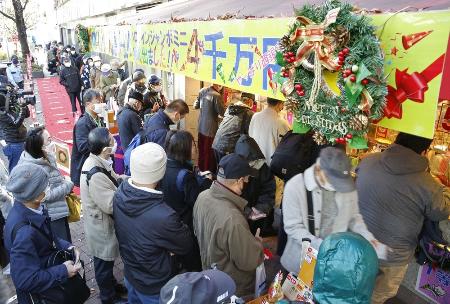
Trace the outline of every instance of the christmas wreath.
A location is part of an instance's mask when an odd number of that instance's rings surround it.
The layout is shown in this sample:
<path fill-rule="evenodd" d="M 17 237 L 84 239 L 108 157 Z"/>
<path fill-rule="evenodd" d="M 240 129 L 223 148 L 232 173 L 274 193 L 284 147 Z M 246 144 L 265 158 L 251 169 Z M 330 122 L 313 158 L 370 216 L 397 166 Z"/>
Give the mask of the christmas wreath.
<path fill-rule="evenodd" d="M 311 129 L 315 132 L 314 137 L 317 143 L 322 144 L 329 142 L 348 143 L 355 148 L 365 148 L 367 143 L 365 138 L 370 120 L 381 119 L 383 112 L 387 90 L 383 72 L 384 57 L 378 40 L 374 33 L 376 29 L 370 23 L 370 17 L 354 13 L 352 5 L 335 0 L 325 2 L 322 6 L 306 5 L 296 11 L 296 22 L 290 26 L 289 33 L 282 38 L 276 62 L 282 67 L 277 76 L 288 108 L 293 111 L 295 119 L 294 131 L 305 132 Z"/>
<path fill-rule="evenodd" d="M 89 51 L 89 36 L 88 29 L 82 25 L 80 24 L 78 24 L 75 29 L 75 31 L 77 38 L 78 45 L 80 46 L 80 51 L 81 53 L 85 53 Z"/>

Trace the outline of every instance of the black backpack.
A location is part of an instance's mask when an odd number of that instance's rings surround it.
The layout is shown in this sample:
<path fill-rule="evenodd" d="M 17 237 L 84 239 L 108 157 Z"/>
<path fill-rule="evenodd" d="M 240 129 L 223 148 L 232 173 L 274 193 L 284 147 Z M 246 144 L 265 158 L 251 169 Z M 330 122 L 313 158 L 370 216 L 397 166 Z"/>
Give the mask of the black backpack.
<path fill-rule="evenodd" d="M 290 131 L 283 136 L 272 157 L 270 168 L 274 175 L 286 182 L 291 178 L 296 175 L 303 172 L 315 163 L 319 155 L 320 151 L 324 146 L 319 146 L 312 137 L 314 133 L 310 132 L 303 134 L 297 134 Z"/>
<path fill-rule="evenodd" d="M 450 246 L 443 238 L 442 233 L 439 227 L 439 222 L 429 220 L 425 219 L 418 241 L 418 245 L 415 252 L 416 262 L 420 265 L 430 264 L 438 267 L 449 272 L 450 268 Z"/>

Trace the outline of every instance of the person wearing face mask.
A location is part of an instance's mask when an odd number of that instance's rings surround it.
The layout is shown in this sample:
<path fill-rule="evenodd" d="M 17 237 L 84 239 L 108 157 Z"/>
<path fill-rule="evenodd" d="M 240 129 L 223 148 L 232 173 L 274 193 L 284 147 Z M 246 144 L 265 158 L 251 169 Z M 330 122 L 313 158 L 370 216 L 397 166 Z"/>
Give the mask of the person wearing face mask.
<path fill-rule="evenodd" d="M 93 63 L 93 65 L 91 69 L 90 70 L 90 76 L 89 74 L 90 80 L 90 87 L 94 89 L 100 89 L 100 81 L 102 73 L 101 70 L 101 58 L 98 56 L 94 56 L 92 57 Z"/>
<path fill-rule="evenodd" d="M 175 125 L 178 129 L 178 124 L 189 112 L 189 107 L 184 101 L 180 99 L 176 99 L 167 105 L 165 110 L 161 109 L 149 119 L 145 122 L 144 129 L 144 142 L 151 142 L 159 144 L 162 148 L 164 145 L 167 133 L 170 129 L 170 125 Z"/>
<path fill-rule="evenodd" d="M 123 107 L 125 103 L 125 99 L 127 99 L 128 95 L 126 95 L 128 88 L 135 79 L 137 80 L 137 78 L 141 77 L 141 79 L 145 79 L 145 77 L 144 70 L 140 69 L 136 69 L 132 75 L 123 81 L 120 85 L 117 97 L 117 101 L 119 105 L 119 107 Z"/>
<path fill-rule="evenodd" d="M 193 215 L 194 231 L 199 243 L 203 269 L 209 269 L 215 262 L 218 269 L 228 274 L 235 282 L 237 287 L 236 295 L 242 297 L 254 293 L 255 287 L 255 270 L 264 260 L 262 240 L 259 236 L 259 230 L 254 236 L 250 230 L 244 212 L 247 201 L 241 197 L 245 185 L 248 181 L 250 176 L 255 176 L 257 171 L 249 166 L 248 162 L 240 155 L 231 153 L 221 159 L 218 170 L 217 179 L 208 190 L 203 191 L 199 196 L 194 206 Z"/>
<path fill-rule="evenodd" d="M 154 113 L 161 109 L 165 109 L 166 104 L 166 100 L 164 96 L 161 92 L 162 92 L 162 83 L 159 77 L 155 75 L 151 75 L 148 81 L 148 89 L 144 96 L 144 115 Z"/>
<path fill-rule="evenodd" d="M 193 220 L 192 216 L 193 208 L 199 194 L 203 191 L 210 188 L 212 182 L 211 175 L 203 176 L 198 172 L 195 172 L 192 160 L 192 156 L 196 153 L 193 135 L 187 131 L 179 130 L 173 130 L 168 132 L 165 143 L 165 149 L 168 157 L 166 172 L 161 184 L 161 188 L 163 192 L 166 203 L 177 212 L 181 219 L 191 230 L 193 235 Z M 201 271 L 202 267 L 197 239 L 194 239 L 194 249 L 192 253 L 179 259 L 183 266 L 188 271 Z"/>
<path fill-rule="evenodd" d="M 88 140 L 88 147 L 90 154 L 83 165 L 80 183 L 80 189 L 81 199 L 83 203 L 84 221 L 84 226 L 88 253 L 93 256 L 95 276 L 100 292 L 100 299 L 102 304 L 109 304 L 128 303 L 120 296 L 127 292 L 123 285 L 118 283 L 113 274 L 114 262 L 119 256 L 118 242 L 115 234 L 113 214 L 113 197 L 121 180 L 119 176 L 113 171 L 111 155 L 114 155 L 117 148 L 117 144 L 107 128 L 95 128 L 89 133 Z"/>
<path fill-rule="evenodd" d="M 273 219 L 273 210 L 275 203 L 275 194 L 276 188 L 274 175 L 266 163 L 265 158 L 256 141 L 248 135 L 243 134 L 236 143 L 235 152 L 243 157 L 249 162 L 250 166 L 258 171 L 258 175 L 251 178 L 244 190 L 242 197 L 246 199 L 248 203 L 244 211 L 249 223 L 250 229 L 254 234 L 259 227 L 263 236 L 275 235 L 272 227 Z"/>
<path fill-rule="evenodd" d="M 316 163 L 302 173 L 291 178 L 287 183 L 284 191 L 283 204 L 283 214 L 284 228 L 288 237 L 286 246 L 280 261 L 283 267 L 290 272 L 297 273 L 300 268 L 302 245 L 302 239 L 306 238 L 311 240 L 311 246 L 318 250 L 323 239 L 332 233 L 350 231 L 358 233 L 371 242 L 380 257 L 384 257 L 387 252 L 387 247 L 376 240 L 368 230 L 359 211 L 357 194 L 354 182 L 351 175 L 351 162 L 343 150 L 335 147 L 328 147 L 322 149 Z"/>
<path fill-rule="evenodd" d="M 82 166 L 89 155 L 88 142 L 88 136 L 91 130 L 95 129 L 97 127 L 104 127 L 104 124 L 102 120 L 98 115 L 104 112 L 106 104 L 102 103 L 102 99 L 100 91 L 93 89 L 88 89 L 83 97 L 83 101 L 85 108 L 85 112 L 78 120 L 74 126 L 73 133 L 73 144 L 71 156 L 71 160 L 70 177 L 75 186 L 80 186 L 80 177 Z"/>
<path fill-rule="evenodd" d="M 23 89 L 24 87 L 23 76 L 21 66 L 20 66 L 18 57 L 14 54 L 11 58 L 12 65 L 11 63 L 6 69 L 7 76 L 8 80 L 15 88 L 19 89 Z"/>
<path fill-rule="evenodd" d="M 112 71 L 111 66 L 110 64 L 104 64 L 101 66 L 101 70 L 102 74 L 100 78 L 100 91 L 101 89 L 103 94 L 104 100 L 105 102 L 109 102 L 111 97 L 115 96 L 115 91 L 117 90 L 119 86 L 117 80 L 119 76 L 116 71 Z"/>
<path fill-rule="evenodd" d="M 64 57 L 63 62 L 64 67 L 60 73 L 60 84 L 64 86 L 69 97 L 71 102 L 73 116 L 74 118 L 77 112 L 76 100 L 78 100 L 79 105 L 81 113 L 84 113 L 84 109 L 81 98 L 81 94 L 82 82 L 80 74 L 78 69 L 73 64 L 72 60 L 68 57 Z"/>
<path fill-rule="evenodd" d="M 79 258 L 79 251 L 70 243 L 56 236 L 52 231 L 50 221 L 46 207 L 41 203 L 45 200 L 50 178 L 42 167 L 32 163 L 17 165 L 10 175 L 6 188 L 14 197 L 15 203 L 8 216 L 5 226 L 5 244 L 10 256 L 11 277 L 16 289 L 18 303 L 25 304 L 37 303 L 42 302 L 36 298 L 50 299 L 62 304 L 61 299 L 55 299 L 60 293 L 61 284 L 66 283 L 68 279 L 76 275 L 81 268 L 81 264 L 68 261 L 58 265 L 47 267 L 49 259 L 55 256 L 55 250 L 75 250 L 75 261 Z M 55 246 L 49 246 L 50 241 Z"/>
<path fill-rule="evenodd" d="M 140 71 L 135 71 L 137 72 L 133 73 L 132 79 L 132 83 L 130 83 L 127 87 L 124 100 L 125 105 L 128 101 L 128 96 L 134 91 L 136 91 L 144 95 L 145 94 L 147 89 L 146 86 L 146 78 L 144 73 Z"/>
<path fill-rule="evenodd" d="M 47 208 L 51 221 L 51 227 L 54 234 L 67 242 L 71 242 L 71 236 L 68 221 L 69 211 L 65 197 L 72 191 L 74 185 L 70 180 L 66 180 L 57 167 L 56 160 L 52 150 L 51 139 L 49 132 L 43 127 L 39 127 L 30 130 L 27 135 L 25 146 L 25 150 L 22 154 L 18 164 L 25 164 L 23 165 L 34 164 L 40 166 L 47 174 L 49 178 L 49 186 L 46 192 L 46 197 L 42 204 Z"/>
<path fill-rule="evenodd" d="M 90 81 L 90 70 L 93 66 L 93 61 L 90 55 L 84 55 L 82 59 L 83 64 L 81 68 L 81 74 L 82 88 L 83 86 L 82 92 L 82 96 L 84 96 L 85 91 L 90 88 L 91 88 Z"/>
<path fill-rule="evenodd" d="M 119 76 L 121 82 L 128 78 L 128 73 L 123 67 L 125 66 L 126 62 L 125 60 L 121 62 L 119 62 L 119 60 L 115 58 L 113 59 L 112 59 L 110 63 L 112 71 L 116 72 Z"/>
<path fill-rule="evenodd" d="M 82 56 L 77 53 L 75 48 L 76 47 L 72 46 L 69 51 L 70 57 L 77 68 L 79 70 L 80 70 L 83 63 L 82 58 Z"/>
<path fill-rule="evenodd" d="M 234 151 L 236 143 L 242 134 L 248 134 L 249 126 L 254 113 L 251 109 L 255 97 L 253 94 L 245 93 L 235 90 L 231 94 L 231 104 L 224 113 L 224 118 L 220 124 L 212 144 L 212 145 L 217 163 L 222 157 Z"/>
<path fill-rule="evenodd" d="M 143 97 L 141 93 L 134 91 L 129 97 L 128 102 L 119 112 L 117 116 L 117 120 L 119 131 L 119 135 L 121 140 L 121 144 L 124 152 L 128 146 L 133 138 L 141 131 L 143 127 L 143 123 L 141 118 L 139 114 L 143 107 Z"/>

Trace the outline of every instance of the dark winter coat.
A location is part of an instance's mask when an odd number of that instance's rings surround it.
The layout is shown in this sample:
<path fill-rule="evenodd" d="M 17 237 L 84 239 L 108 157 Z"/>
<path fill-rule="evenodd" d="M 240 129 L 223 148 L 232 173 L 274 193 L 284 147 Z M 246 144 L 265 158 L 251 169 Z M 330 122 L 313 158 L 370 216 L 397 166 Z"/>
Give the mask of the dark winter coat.
<path fill-rule="evenodd" d="M 137 133 L 142 130 L 142 120 L 138 112 L 131 107 L 128 104 L 118 113 L 117 118 L 119 131 L 119 135 L 121 140 L 121 144 L 124 152 L 128 146 Z"/>
<path fill-rule="evenodd" d="M 249 127 L 250 123 L 253 113 L 249 107 L 240 102 L 236 104 L 230 105 L 226 111 L 224 118 L 220 125 L 218 129 L 212 145 L 212 148 L 222 153 L 227 154 L 234 152 L 235 146 L 241 134 L 248 134 Z"/>
<path fill-rule="evenodd" d="M 192 249 L 192 236 L 189 228 L 180 221 L 176 212 L 165 203 L 162 192 L 144 190 L 131 185 L 129 179 L 121 183 L 113 199 L 113 205 L 114 223 L 120 252 L 124 265 L 124 275 L 134 288 L 143 294 L 152 295 L 159 294 L 160 289 L 177 273 L 173 264 L 175 257 L 171 254 L 180 255 L 188 254 Z"/>
<path fill-rule="evenodd" d="M 194 250 L 190 254 L 179 257 L 179 261 L 182 263 L 184 268 L 189 271 L 201 271 L 202 269 L 200 253 L 198 246 L 198 242 L 193 233 L 193 208 L 199 194 L 210 187 L 213 182 L 209 179 L 205 178 L 195 174 L 192 170 L 192 165 L 187 164 L 183 164 L 179 161 L 168 159 L 166 172 L 161 184 L 161 187 L 164 194 L 164 200 L 170 207 L 176 211 L 182 222 L 189 226 L 189 227 L 193 236 Z M 179 191 L 177 184 L 178 176 L 181 176 L 179 185 L 183 191 Z"/>
<path fill-rule="evenodd" d="M 5 246 L 10 256 L 11 276 L 15 286 L 19 303 L 24 304 L 30 304 L 32 303 L 28 294 L 47 294 L 49 291 L 67 280 L 68 276 L 66 266 L 62 264 L 48 268 L 45 266 L 50 256 L 54 250 L 49 241 L 43 234 L 52 239 L 59 250 L 67 249 L 71 244 L 51 234 L 50 225 L 50 217 L 45 209 L 42 215 L 30 210 L 20 202 L 15 203 L 8 216 L 6 223 L 4 232 Z M 21 222 L 29 222 L 39 228 L 40 233 L 34 228 L 29 225 L 26 225 L 16 231 L 14 240 L 12 239 L 14 227 Z"/>
<path fill-rule="evenodd" d="M 80 71 L 82 64 L 83 66 L 82 56 L 77 53 L 73 54 L 71 54 L 70 57 L 72 61 L 75 65 L 78 70 L 79 71 Z"/>
<path fill-rule="evenodd" d="M 200 134 L 210 137 L 214 137 L 218 129 L 219 123 L 219 116 L 223 116 L 225 111 L 224 101 L 219 91 L 216 91 L 213 86 L 201 89 L 199 95 L 194 104 L 194 109 L 199 109 L 200 111 L 199 119 L 198 124 L 198 130 Z"/>
<path fill-rule="evenodd" d="M 24 120 L 30 116 L 30 113 L 28 107 L 21 107 L 18 113 L 7 111 L 0 111 L 0 130 L 2 130 L 2 135 L 4 140 L 8 143 L 18 143 L 25 142 L 26 138 L 27 130 L 23 124 Z"/>
<path fill-rule="evenodd" d="M 269 214 L 272 210 L 275 203 L 275 195 L 276 187 L 274 175 L 271 173 L 270 169 L 265 162 L 265 157 L 254 139 L 247 135 L 242 135 L 236 144 L 235 151 L 234 152 L 246 158 L 248 162 L 260 160 L 264 161 L 263 165 L 258 170 L 258 176 L 250 178 L 249 182 L 245 187 L 242 197 L 248 201 L 246 208 L 247 214 L 250 208 L 254 207 L 260 211 Z"/>
<path fill-rule="evenodd" d="M 158 144 L 164 148 L 165 139 L 168 131 L 171 130 L 169 126 L 173 123 L 166 113 L 161 109 L 154 115 L 150 119 L 146 121 L 144 126 L 145 142 L 152 142 Z"/>
<path fill-rule="evenodd" d="M 159 92 L 155 92 L 150 89 L 149 88 L 144 95 L 144 101 L 143 114 L 151 114 L 152 112 L 153 107 L 157 102 L 159 105 L 159 109 L 165 109 L 165 104 Z"/>
<path fill-rule="evenodd" d="M 64 86 L 67 92 L 71 92 L 72 93 L 81 91 L 82 82 L 78 67 L 72 65 L 72 66 L 68 67 L 64 67 L 60 73 L 60 84 Z"/>
<path fill-rule="evenodd" d="M 200 192 L 210 188 L 212 181 L 209 179 L 200 177 L 192 171 L 192 165 L 184 164 L 176 160 L 168 159 L 164 178 L 162 181 L 162 190 L 164 194 L 164 201 L 177 212 L 183 222 L 191 228 L 193 227 L 192 222 L 192 214 L 194 205 Z M 183 191 L 179 191 L 177 187 L 177 178 L 181 170 L 189 170 L 184 176 L 181 183 Z"/>
<path fill-rule="evenodd" d="M 70 175 L 71 179 L 75 186 L 79 187 L 80 183 L 80 179 L 81 171 L 83 165 L 85 161 L 89 156 L 90 153 L 88 147 L 88 136 L 91 130 L 95 129 L 98 126 L 103 126 L 101 121 L 96 122 L 92 116 L 85 112 L 79 119 L 75 125 L 73 131 L 73 144 L 71 156 L 71 162 Z"/>

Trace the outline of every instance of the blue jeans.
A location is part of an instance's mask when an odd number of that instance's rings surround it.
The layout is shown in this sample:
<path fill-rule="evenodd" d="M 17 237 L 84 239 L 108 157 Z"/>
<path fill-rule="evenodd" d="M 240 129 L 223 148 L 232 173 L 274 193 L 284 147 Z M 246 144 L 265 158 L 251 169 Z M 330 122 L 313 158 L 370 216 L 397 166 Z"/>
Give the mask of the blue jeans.
<path fill-rule="evenodd" d="M 134 288 L 126 278 L 124 278 L 124 282 L 126 287 L 128 291 L 128 303 L 131 304 L 159 304 L 159 298 L 160 298 L 159 294 L 153 295 L 146 295 L 141 293 Z"/>
<path fill-rule="evenodd" d="M 9 162 L 9 166 L 8 168 L 10 174 L 12 170 L 15 166 L 16 166 L 24 149 L 24 143 L 9 143 L 4 147 L 3 151 Z"/>

